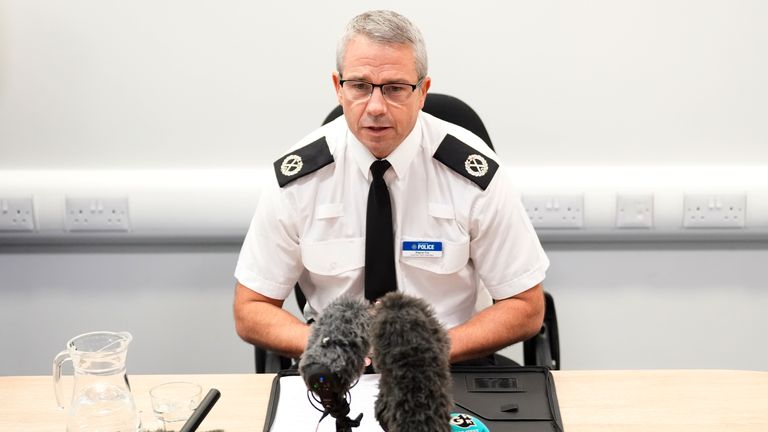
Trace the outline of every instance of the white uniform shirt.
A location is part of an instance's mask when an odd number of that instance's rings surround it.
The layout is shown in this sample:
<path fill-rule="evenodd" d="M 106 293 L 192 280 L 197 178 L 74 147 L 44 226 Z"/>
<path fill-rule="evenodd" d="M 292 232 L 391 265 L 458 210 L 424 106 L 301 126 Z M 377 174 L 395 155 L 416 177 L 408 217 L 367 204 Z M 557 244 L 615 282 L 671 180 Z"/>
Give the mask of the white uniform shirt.
<path fill-rule="evenodd" d="M 474 314 L 480 280 L 494 299 L 504 299 L 528 289 L 543 281 L 549 262 L 504 169 L 499 168 L 486 190 L 432 157 L 448 133 L 495 161 L 497 157 L 480 138 L 460 127 L 420 112 L 414 129 L 387 159 L 393 165 L 384 175 L 392 200 L 398 290 L 427 300 L 435 309 L 438 319 L 449 328 L 465 322 Z M 308 301 L 304 317 L 313 319 L 332 300 L 343 293 L 363 297 L 367 195 L 371 180 L 370 165 L 376 159 L 349 130 L 343 116 L 305 137 L 292 150 L 298 149 L 324 136 L 335 161 L 280 188 L 275 180 L 265 187 L 239 256 L 235 276 L 241 284 L 270 298 L 285 299 L 298 281 Z M 410 257 L 402 254 L 403 241 L 442 242 L 443 252 L 441 257 Z"/>

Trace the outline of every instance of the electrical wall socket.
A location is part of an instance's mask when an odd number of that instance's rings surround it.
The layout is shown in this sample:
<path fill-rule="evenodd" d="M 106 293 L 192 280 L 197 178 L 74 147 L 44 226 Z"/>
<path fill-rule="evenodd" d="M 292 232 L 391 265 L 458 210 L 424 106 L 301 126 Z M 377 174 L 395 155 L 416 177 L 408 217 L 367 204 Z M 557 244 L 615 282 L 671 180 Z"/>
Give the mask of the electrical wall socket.
<path fill-rule="evenodd" d="M 524 195 L 522 198 L 523 205 L 534 227 L 539 228 L 581 228 L 583 225 L 583 213 L 584 203 L 583 195 L 579 194 L 577 195 Z"/>
<path fill-rule="evenodd" d="M 686 194 L 684 200 L 684 213 L 683 226 L 686 228 L 743 228 L 745 225 L 746 209 L 746 194 Z"/>
<path fill-rule="evenodd" d="M 649 228 L 653 226 L 654 204 L 654 197 L 652 194 L 642 195 L 628 195 L 618 194 L 616 202 L 616 227 L 621 228 Z"/>
<path fill-rule="evenodd" d="M 65 205 L 66 216 L 65 217 L 65 224 L 68 231 L 130 231 L 129 210 L 129 202 L 127 197 L 117 198 L 91 198 L 67 197 Z"/>
<path fill-rule="evenodd" d="M 34 209 L 33 201 L 32 197 L 25 197 L 21 198 L 0 198 L 0 231 L 30 232 L 35 230 Z"/>

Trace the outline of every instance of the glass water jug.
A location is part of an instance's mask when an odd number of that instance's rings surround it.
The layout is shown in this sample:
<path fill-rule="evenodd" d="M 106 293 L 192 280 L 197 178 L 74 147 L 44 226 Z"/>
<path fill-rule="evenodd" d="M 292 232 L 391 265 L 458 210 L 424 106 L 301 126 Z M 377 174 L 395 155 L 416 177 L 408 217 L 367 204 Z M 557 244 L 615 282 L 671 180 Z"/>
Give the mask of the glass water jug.
<path fill-rule="evenodd" d="M 140 427 L 140 419 L 129 387 L 125 364 L 128 346 L 132 339 L 131 334 L 126 332 L 110 332 L 102 331 L 83 334 L 71 339 L 67 344 L 67 349 L 56 356 L 53 363 L 53 374 L 55 394 L 59 407 L 64 409 L 61 370 L 64 362 L 71 361 L 74 369 L 74 382 L 71 402 L 68 409 L 67 432 L 136 432 Z"/>

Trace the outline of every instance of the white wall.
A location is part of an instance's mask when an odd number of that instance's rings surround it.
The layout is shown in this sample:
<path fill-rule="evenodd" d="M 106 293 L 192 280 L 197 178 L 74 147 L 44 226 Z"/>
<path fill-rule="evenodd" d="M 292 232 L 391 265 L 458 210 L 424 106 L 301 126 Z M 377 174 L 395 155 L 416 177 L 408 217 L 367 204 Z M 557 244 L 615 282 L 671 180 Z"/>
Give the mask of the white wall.
<path fill-rule="evenodd" d="M 0 174 L 15 170 L 216 169 L 264 169 L 288 146 L 316 126 L 335 102 L 330 84 L 335 42 L 347 20 L 359 11 L 386 6 L 405 13 L 421 27 L 429 47 L 434 91 L 455 94 L 469 102 L 484 119 L 502 159 L 517 167 L 558 166 L 577 167 L 759 166 L 768 164 L 768 31 L 768 3 L 760 1 L 629 1 L 467 2 L 304 2 L 101 0 L 0 0 Z M 0 357 L 0 374 L 47 374 L 53 357 L 73 335 L 95 329 L 130 330 L 136 337 L 128 365 L 132 373 L 252 371 L 250 347 L 236 339 L 231 320 L 232 273 L 239 245 L 234 241 L 225 244 L 149 245 L 0 245 L 0 331 L 6 347 Z M 545 244 L 553 263 L 546 284 L 557 300 L 565 369 L 679 367 L 766 369 L 768 350 L 761 342 L 768 327 L 768 319 L 757 315 L 768 306 L 764 267 L 768 257 L 766 242 L 727 242 L 588 244 L 577 242 Z"/>
<path fill-rule="evenodd" d="M 315 127 L 335 103 L 329 77 L 334 67 L 335 43 L 346 22 L 357 12 L 376 7 L 391 7 L 408 15 L 422 28 L 430 54 L 434 91 L 456 94 L 469 102 L 482 115 L 502 157 L 514 165 L 586 165 L 767 164 L 768 62 L 767 3 L 760 0 L 540 1 L 412 2 L 337 1 L 332 6 L 321 2 L 289 2 L 150 0 L 0 0 L 0 168 L 145 168 L 250 167 L 277 159 L 283 149 Z"/>
<path fill-rule="evenodd" d="M 52 359 L 74 335 L 95 330 L 129 330 L 135 338 L 129 353 L 129 370 L 133 373 L 217 373 L 253 371 L 253 350 L 235 335 L 231 309 L 234 282 L 232 274 L 238 246 L 213 244 L 178 246 L 94 246 L 0 247 L 0 326 L 4 347 L 0 362 L 0 375 L 49 374 Z M 563 369 L 721 368 L 766 370 L 768 358 L 764 342 L 768 293 L 765 288 L 765 264 L 768 260 L 768 247 L 764 244 L 630 244 L 544 244 L 553 264 L 544 286 L 555 298 L 558 313 Z M 520 359 L 519 348 L 510 351 Z M 295 302 L 288 305 L 295 312 Z"/>
<path fill-rule="evenodd" d="M 0 272 L 3 276 L 0 306 L 0 321 L 6 345 L 0 358 L 0 375 L 49 374 L 53 356 L 63 349 L 70 338 L 82 333 L 99 330 L 130 331 L 134 337 L 128 359 L 129 372 L 138 373 L 214 373 L 253 371 L 253 350 L 236 337 L 232 315 L 233 264 L 237 256 L 236 247 L 228 245 L 205 245 L 201 246 L 121 246 L 71 246 L 0 249 Z"/>
<path fill-rule="evenodd" d="M 768 261 L 768 243 L 673 243 L 647 244 L 544 244 L 553 263 L 544 286 L 554 295 L 558 314 L 563 368 L 575 369 L 714 368 L 768 370 L 768 353 L 763 342 L 768 323 L 764 313 L 768 307 L 765 266 Z"/>

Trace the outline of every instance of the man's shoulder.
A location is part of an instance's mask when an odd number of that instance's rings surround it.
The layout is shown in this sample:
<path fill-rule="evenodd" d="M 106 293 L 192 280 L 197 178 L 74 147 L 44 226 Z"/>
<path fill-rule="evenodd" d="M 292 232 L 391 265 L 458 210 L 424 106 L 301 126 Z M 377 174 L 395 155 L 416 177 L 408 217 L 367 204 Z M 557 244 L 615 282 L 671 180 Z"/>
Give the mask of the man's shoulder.
<path fill-rule="evenodd" d="M 434 159 L 464 178 L 474 183 L 483 190 L 487 188 L 498 170 L 499 166 L 496 155 L 490 147 L 481 139 L 468 130 L 456 125 L 439 119 L 426 113 L 422 113 L 427 135 L 433 144 L 431 149 Z"/>
<path fill-rule="evenodd" d="M 292 182 L 315 172 L 333 163 L 335 159 L 333 155 L 336 147 L 340 141 L 340 126 L 344 119 L 340 118 L 320 127 L 303 138 L 289 149 L 288 152 L 275 161 L 273 165 L 279 186 L 284 187 Z"/>

